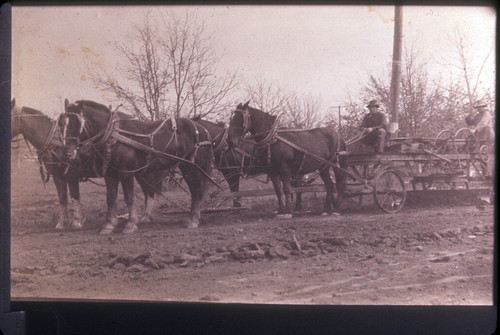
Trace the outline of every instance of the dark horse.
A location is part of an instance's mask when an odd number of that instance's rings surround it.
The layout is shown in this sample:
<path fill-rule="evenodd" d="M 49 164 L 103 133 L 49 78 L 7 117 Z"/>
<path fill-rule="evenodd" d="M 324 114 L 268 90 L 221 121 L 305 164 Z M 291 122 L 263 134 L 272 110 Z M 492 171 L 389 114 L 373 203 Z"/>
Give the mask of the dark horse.
<path fill-rule="evenodd" d="M 81 100 L 71 104 L 65 102 L 65 113 L 61 115 L 60 125 L 66 150 L 71 161 L 78 161 L 79 148 L 89 144 L 92 148 L 91 152 L 103 172 L 106 185 L 107 212 L 106 223 L 100 233 L 107 234 L 113 232 L 117 224 L 117 203 L 118 185 L 121 183 L 129 214 L 129 218 L 123 233 L 131 233 L 137 230 L 137 217 L 134 202 L 134 177 L 173 169 L 179 167 L 191 193 L 191 209 L 187 224 L 188 228 L 197 228 L 200 221 L 200 206 L 211 170 L 212 152 L 209 136 L 192 120 L 180 118 L 161 121 L 141 121 L 133 119 L 124 119 L 103 105 L 91 101 Z"/>
<path fill-rule="evenodd" d="M 239 184 L 242 176 L 254 176 L 266 173 L 266 169 L 265 160 L 262 159 L 265 150 L 261 147 L 256 146 L 254 140 L 249 140 L 233 139 L 234 145 L 229 146 L 227 142 L 228 131 L 224 124 L 204 120 L 198 117 L 192 119 L 199 123 L 209 132 L 212 139 L 214 162 L 215 167 L 222 173 L 229 187 L 231 192 L 239 192 Z M 297 193 L 295 210 L 301 210 L 302 204 L 300 193 Z M 233 207 L 241 207 L 241 197 L 233 197 Z M 294 185 L 298 185 L 299 180 L 294 179 Z"/>
<path fill-rule="evenodd" d="M 241 138 L 249 131 L 256 141 L 256 145 L 265 148 L 265 156 L 260 158 L 267 163 L 266 171 L 271 179 L 278 199 L 278 215 L 285 217 L 291 217 L 291 204 L 290 200 L 291 178 L 313 172 L 318 171 L 325 185 L 327 193 L 324 205 L 324 213 L 338 212 L 345 191 L 346 175 L 342 169 L 347 169 L 347 156 L 338 154 L 346 151 L 346 144 L 331 127 L 324 127 L 305 130 L 277 130 L 276 125 L 277 117 L 248 106 L 248 101 L 245 105 L 239 104 L 233 113 L 228 130 L 228 139 L 230 143 L 235 138 Z M 337 197 L 336 202 L 333 194 L 334 186 L 330 176 L 330 166 L 334 169 L 337 189 Z M 282 198 L 283 192 L 285 197 L 284 202 Z"/>
<path fill-rule="evenodd" d="M 71 229 L 81 229 L 85 220 L 81 210 L 79 182 L 91 178 L 102 177 L 88 164 L 72 165 L 68 163 L 65 156 L 61 134 L 55 120 L 51 119 L 40 111 L 27 107 L 17 107 L 14 98 L 11 103 L 11 139 L 20 134 L 37 150 L 38 162 L 42 176 L 43 182 L 47 182 L 51 175 L 56 187 L 60 208 L 60 214 L 55 228 L 62 231 L 69 222 Z M 160 176 L 152 174 L 137 177 L 137 179 L 145 196 L 146 203 L 154 197 L 156 189 L 152 183 L 158 183 Z M 68 188 L 72 199 L 74 214 L 70 221 L 68 202 Z M 150 217 L 150 208 L 148 206 L 143 220 Z M 85 160 L 85 154 L 81 154 L 82 160 Z"/>

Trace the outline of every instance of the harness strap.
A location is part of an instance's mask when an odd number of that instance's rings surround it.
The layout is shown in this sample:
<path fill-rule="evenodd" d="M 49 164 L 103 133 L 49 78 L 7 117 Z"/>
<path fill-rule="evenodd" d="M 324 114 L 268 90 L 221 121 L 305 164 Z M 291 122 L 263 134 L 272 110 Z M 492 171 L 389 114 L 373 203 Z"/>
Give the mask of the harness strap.
<path fill-rule="evenodd" d="M 227 144 L 227 142 L 228 132 L 226 126 L 223 131 L 216 136 L 213 140 L 213 144 L 215 147 L 215 141 L 218 137 L 222 135 L 222 136 L 218 144 L 213 150 L 214 154 L 217 154 L 223 151 Z"/>
<path fill-rule="evenodd" d="M 119 142 L 128 145 L 137 149 L 145 151 L 153 154 L 162 158 L 169 159 L 181 163 L 187 163 L 192 165 L 196 168 L 215 185 L 219 188 L 223 189 L 220 185 L 207 174 L 201 167 L 194 163 L 186 159 L 173 155 L 155 150 L 145 145 L 138 142 L 132 140 L 127 137 L 120 134 L 115 131 L 112 136 Z M 208 145 L 211 145 L 211 142 L 207 142 Z"/>
<path fill-rule="evenodd" d="M 274 137 L 280 141 L 281 141 L 295 149 L 305 154 L 306 155 L 326 164 L 336 167 L 339 167 L 338 162 L 333 163 L 317 155 L 308 152 L 304 149 L 292 142 L 278 135 Z"/>
<path fill-rule="evenodd" d="M 98 146 L 107 142 L 114 132 L 115 128 L 115 122 L 119 120 L 118 115 L 116 111 L 111 111 L 110 113 L 110 117 L 107 124 L 105 129 L 103 130 L 103 134 L 100 140 L 94 143 Z M 95 137 L 94 138 L 95 138 L 101 134 L 101 132 Z M 88 141 L 93 141 L 93 138 Z"/>
<path fill-rule="evenodd" d="M 57 127 L 57 120 L 53 121 L 51 129 L 48 136 L 45 141 L 45 142 L 41 147 L 41 148 L 37 150 L 37 154 L 40 155 L 44 153 L 49 149 L 52 144 L 52 140 L 56 131 Z"/>

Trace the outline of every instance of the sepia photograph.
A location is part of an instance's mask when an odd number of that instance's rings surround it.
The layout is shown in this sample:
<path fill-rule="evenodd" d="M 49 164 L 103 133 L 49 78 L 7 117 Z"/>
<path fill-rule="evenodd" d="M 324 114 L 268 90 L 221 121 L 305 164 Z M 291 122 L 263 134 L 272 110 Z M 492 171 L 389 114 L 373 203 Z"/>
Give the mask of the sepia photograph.
<path fill-rule="evenodd" d="M 12 6 L 11 163 L 11 293 L 13 302 L 33 299 L 208 303 L 212 304 L 430 306 L 492 306 L 494 302 L 495 179 L 496 9 L 488 6 L 232 5 L 148 6 Z"/>

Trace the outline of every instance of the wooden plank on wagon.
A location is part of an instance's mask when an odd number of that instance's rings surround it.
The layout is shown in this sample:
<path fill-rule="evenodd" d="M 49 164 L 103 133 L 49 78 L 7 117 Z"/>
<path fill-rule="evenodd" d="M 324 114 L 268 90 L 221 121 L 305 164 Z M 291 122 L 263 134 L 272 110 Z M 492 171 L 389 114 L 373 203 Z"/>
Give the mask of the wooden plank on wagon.
<path fill-rule="evenodd" d="M 243 197 L 260 196 L 275 195 L 274 189 L 264 189 L 260 190 L 245 190 L 236 192 L 232 192 L 223 196 L 227 197 Z M 305 186 L 293 188 L 291 190 L 292 193 L 297 193 L 320 192 L 325 192 L 326 190 L 324 185 L 308 185 L 310 186 Z"/>

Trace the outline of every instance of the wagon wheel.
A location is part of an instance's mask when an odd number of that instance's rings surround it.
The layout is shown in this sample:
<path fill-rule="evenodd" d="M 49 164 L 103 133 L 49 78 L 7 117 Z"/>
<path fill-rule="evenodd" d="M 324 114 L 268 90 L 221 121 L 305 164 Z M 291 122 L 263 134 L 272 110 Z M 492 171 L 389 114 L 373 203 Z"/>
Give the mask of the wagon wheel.
<path fill-rule="evenodd" d="M 434 142 L 435 147 L 439 153 L 444 153 L 447 151 L 446 149 L 449 142 L 454 140 L 454 136 L 455 134 L 450 130 L 442 130 L 442 131 L 438 133 Z"/>
<path fill-rule="evenodd" d="M 475 135 L 469 128 L 461 128 L 456 132 L 454 136 L 455 146 L 456 151 L 460 153 L 472 153 L 478 150 L 479 146 Z"/>
<path fill-rule="evenodd" d="M 485 163 L 488 163 L 490 160 L 491 149 L 490 148 L 488 145 L 482 145 L 479 150 L 479 156 L 481 161 Z"/>
<path fill-rule="evenodd" d="M 403 207 L 406 200 L 406 189 L 404 181 L 400 174 L 392 170 L 386 170 L 376 176 L 373 182 L 373 193 L 374 199 L 379 208 L 388 213 L 396 213 Z"/>

